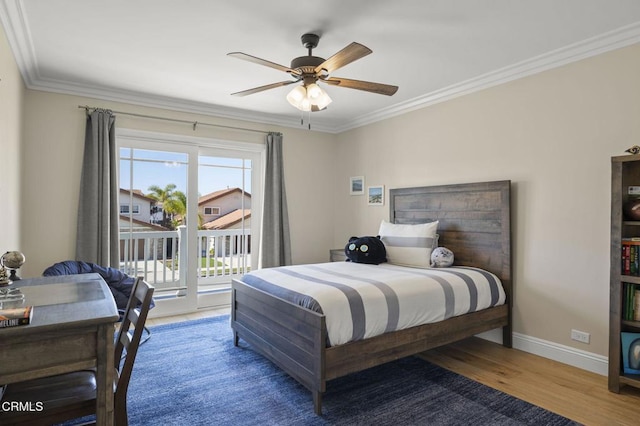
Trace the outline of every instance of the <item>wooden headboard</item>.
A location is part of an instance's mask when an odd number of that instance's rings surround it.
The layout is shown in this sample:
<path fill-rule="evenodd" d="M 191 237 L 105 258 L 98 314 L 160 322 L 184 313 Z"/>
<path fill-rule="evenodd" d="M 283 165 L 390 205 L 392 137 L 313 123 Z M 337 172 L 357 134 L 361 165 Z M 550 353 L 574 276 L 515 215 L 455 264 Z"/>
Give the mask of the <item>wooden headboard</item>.
<path fill-rule="evenodd" d="M 479 267 L 494 273 L 501 279 L 506 292 L 510 299 L 512 283 L 511 258 L 510 180 L 501 181 L 394 189 L 389 190 L 390 222 L 402 224 L 412 224 L 429 222 L 438 220 L 439 246 L 447 247 L 454 252 L 455 265 Z"/>

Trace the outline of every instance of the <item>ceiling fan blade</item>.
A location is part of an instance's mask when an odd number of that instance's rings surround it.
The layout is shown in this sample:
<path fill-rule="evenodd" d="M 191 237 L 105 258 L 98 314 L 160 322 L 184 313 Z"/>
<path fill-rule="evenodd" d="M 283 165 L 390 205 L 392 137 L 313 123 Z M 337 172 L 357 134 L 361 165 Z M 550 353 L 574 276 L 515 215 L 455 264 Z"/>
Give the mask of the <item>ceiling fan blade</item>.
<path fill-rule="evenodd" d="M 363 45 L 356 42 L 353 42 L 316 67 L 314 72 L 318 73 L 324 69 L 329 73 L 331 73 L 336 70 L 369 54 L 373 51 Z"/>
<path fill-rule="evenodd" d="M 332 78 L 320 79 L 325 83 L 342 87 L 360 90 L 391 96 L 397 92 L 398 86 L 384 84 L 343 78 L 337 77 L 330 77 Z"/>
<path fill-rule="evenodd" d="M 284 81 L 270 84 L 238 92 L 233 93 L 230 95 L 239 96 L 244 96 L 252 94 L 271 89 L 292 84 L 298 81 L 293 80 L 291 81 Z"/>
<path fill-rule="evenodd" d="M 226 55 L 239 59 L 251 62 L 272 68 L 289 73 L 296 75 L 300 73 L 288 67 L 269 61 L 253 56 L 240 52 L 231 52 Z"/>

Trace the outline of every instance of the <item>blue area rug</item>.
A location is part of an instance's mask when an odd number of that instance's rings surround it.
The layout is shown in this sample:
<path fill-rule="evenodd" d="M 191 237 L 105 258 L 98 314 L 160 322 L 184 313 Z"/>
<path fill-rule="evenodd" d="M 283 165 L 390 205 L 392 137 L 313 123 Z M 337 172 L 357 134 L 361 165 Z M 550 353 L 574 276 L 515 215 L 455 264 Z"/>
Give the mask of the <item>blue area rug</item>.
<path fill-rule="evenodd" d="M 328 382 L 323 402 L 323 417 L 314 415 L 311 393 L 241 340 L 239 347 L 234 347 L 228 316 L 224 316 L 153 327 L 151 339 L 140 348 L 129 388 L 129 425 L 418 425 L 574 425 L 572 421 L 488 387 L 415 357 L 411 357 Z"/>

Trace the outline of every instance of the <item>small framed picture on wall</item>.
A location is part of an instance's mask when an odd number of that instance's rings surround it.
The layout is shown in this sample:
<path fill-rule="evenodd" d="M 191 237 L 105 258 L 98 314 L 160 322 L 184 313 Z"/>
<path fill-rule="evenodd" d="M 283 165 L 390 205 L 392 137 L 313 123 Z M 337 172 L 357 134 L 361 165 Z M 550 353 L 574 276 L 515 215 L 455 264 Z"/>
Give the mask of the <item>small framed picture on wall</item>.
<path fill-rule="evenodd" d="M 364 177 L 362 176 L 358 176 L 354 177 L 350 177 L 350 195 L 363 195 L 364 193 Z"/>
<path fill-rule="evenodd" d="M 368 203 L 370 205 L 377 205 L 381 206 L 384 205 L 384 188 L 383 184 L 378 186 L 369 186 L 367 191 Z"/>

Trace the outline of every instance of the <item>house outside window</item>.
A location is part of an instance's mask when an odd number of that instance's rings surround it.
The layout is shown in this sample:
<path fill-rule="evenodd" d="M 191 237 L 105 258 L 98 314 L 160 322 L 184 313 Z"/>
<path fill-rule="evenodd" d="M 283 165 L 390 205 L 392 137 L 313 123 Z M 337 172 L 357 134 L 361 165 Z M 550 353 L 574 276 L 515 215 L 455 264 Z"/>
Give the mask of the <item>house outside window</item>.
<path fill-rule="evenodd" d="M 218 207 L 204 207 L 204 214 L 207 215 L 220 215 L 220 208 Z"/>

